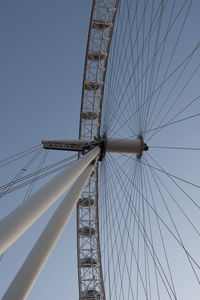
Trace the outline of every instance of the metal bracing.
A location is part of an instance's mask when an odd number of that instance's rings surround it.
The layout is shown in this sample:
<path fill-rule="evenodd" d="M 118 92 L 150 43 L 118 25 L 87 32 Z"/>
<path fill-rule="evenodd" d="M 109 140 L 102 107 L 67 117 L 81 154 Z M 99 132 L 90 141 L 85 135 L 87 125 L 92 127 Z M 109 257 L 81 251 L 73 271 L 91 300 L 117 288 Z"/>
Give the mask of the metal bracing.
<path fill-rule="evenodd" d="M 8 300 L 12 299 L 19 300 L 24 300 L 27 296 L 36 280 L 47 259 L 54 247 L 71 215 L 83 189 L 97 161 L 89 165 L 82 173 L 76 181 L 68 193 L 64 198 L 59 206 L 53 215 L 31 251 L 20 269 L 1 300 Z"/>
<path fill-rule="evenodd" d="M 67 168 L 56 176 L 51 180 L 44 186 L 30 197 L 28 200 L 18 207 L 6 217 L 0 221 L 0 254 L 7 250 L 32 224 L 68 189 L 83 171 L 100 153 L 100 148 L 97 146 L 85 155 L 79 160 L 75 162 L 72 166 Z"/>
<path fill-rule="evenodd" d="M 86 54 L 84 74 L 83 81 L 80 117 L 80 121 L 79 140 L 85 140 L 94 141 L 95 137 L 99 138 L 100 134 L 101 112 L 107 64 L 115 17 L 118 4 L 118 0 L 98 0 L 93 1 L 87 47 Z M 79 299 L 105 299 L 105 296 L 101 263 L 101 257 L 99 237 L 98 212 L 98 165 L 89 179 L 87 186 L 85 187 L 77 207 L 77 247 L 79 282 Z M 81 231 L 83 226 L 91 229 L 91 232 L 95 231 L 95 234 L 91 234 L 84 236 Z M 84 265 L 82 264 L 89 256 L 97 264 Z"/>

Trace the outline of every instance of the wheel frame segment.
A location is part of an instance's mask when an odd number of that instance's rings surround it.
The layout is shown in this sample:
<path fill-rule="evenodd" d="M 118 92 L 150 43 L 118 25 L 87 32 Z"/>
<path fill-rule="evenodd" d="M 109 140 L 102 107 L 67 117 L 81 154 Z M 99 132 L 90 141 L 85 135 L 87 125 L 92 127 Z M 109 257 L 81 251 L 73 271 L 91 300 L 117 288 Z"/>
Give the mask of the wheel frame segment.
<path fill-rule="evenodd" d="M 83 79 L 80 117 L 79 139 L 92 141 L 96 138 L 100 137 L 101 116 L 104 87 L 109 51 L 118 4 L 118 0 L 94 0 L 93 2 L 90 21 Z M 98 164 L 90 177 L 84 189 L 80 199 L 77 205 L 77 254 L 78 268 L 79 290 L 79 299 L 88 299 L 92 300 L 97 299 L 105 299 L 105 294 L 101 261 L 101 256 L 99 236 L 98 201 Z"/>

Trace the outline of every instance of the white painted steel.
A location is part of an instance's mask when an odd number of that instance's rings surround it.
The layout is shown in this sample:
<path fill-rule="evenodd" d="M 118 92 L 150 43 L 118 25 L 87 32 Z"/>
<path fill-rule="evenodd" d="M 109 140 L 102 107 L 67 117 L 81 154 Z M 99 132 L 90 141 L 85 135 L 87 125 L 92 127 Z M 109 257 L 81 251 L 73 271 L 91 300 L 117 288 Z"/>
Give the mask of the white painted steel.
<path fill-rule="evenodd" d="M 65 197 L 51 218 L 35 245 L 31 251 L 20 269 L 1 300 L 9 300 L 13 299 L 18 300 L 24 300 L 27 296 L 33 286 L 43 267 L 61 234 L 72 213 L 86 183 L 95 165 L 94 164 L 88 166 L 79 177 L 73 185 L 69 192 Z"/>
<path fill-rule="evenodd" d="M 121 139 L 107 138 L 106 152 L 117 153 L 127 153 L 140 154 L 142 150 L 142 141 L 139 139 Z"/>
<path fill-rule="evenodd" d="M 4 252 L 26 231 L 47 209 L 68 189 L 83 171 L 91 162 L 93 160 L 99 155 L 100 151 L 100 147 L 96 147 L 89 152 L 79 160 L 77 160 L 74 164 L 63 171 L 56 176 L 51 180 L 43 187 L 38 191 L 31 196 L 27 201 L 18 207 L 12 212 L 2 220 L 0 222 L 0 255 Z"/>

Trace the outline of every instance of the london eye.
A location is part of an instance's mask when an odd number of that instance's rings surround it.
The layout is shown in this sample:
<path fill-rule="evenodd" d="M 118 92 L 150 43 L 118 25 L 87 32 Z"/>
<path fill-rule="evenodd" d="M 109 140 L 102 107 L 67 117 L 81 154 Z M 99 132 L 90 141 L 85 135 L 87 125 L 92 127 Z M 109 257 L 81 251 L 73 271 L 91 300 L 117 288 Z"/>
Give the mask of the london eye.
<path fill-rule="evenodd" d="M 200 100 L 199 79 L 199 52 L 200 42 L 197 30 L 199 24 L 198 13 L 199 5 L 198 1 L 186 0 L 135 1 L 129 0 L 94 0 L 92 4 L 82 86 L 79 131 L 78 138 L 70 136 L 68 140 L 66 129 L 64 138 L 45 137 L 41 144 L 22 151 L 0 161 L 2 170 L 11 166 L 19 172 L 0 186 L 0 194 L 3 210 L 0 226 L 1 250 L 1 264 L 5 267 L 9 257 L 9 247 L 20 242 L 19 238 L 38 218 L 44 229 L 40 237 L 31 250 L 21 267 L 2 295 L 4 300 L 12 299 L 11 294 L 18 300 L 26 298 L 40 273 L 64 228 L 69 216 L 76 205 L 77 271 L 77 293 L 80 300 L 123 299 L 123 300 L 198 299 L 200 288 L 200 259 L 198 250 L 200 245 L 199 200 L 199 155 L 200 151 L 199 132 Z M 13 204 L 9 202 L 13 195 L 22 191 L 25 197 Z M 50 221 L 40 218 L 53 204 Z M 67 295 L 58 295 L 58 299 L 68 299 Z M 38 186 L 39 181 L 45 184 L 45 189 Z M 75 256 L 76 254 L 67 252 L 66 257 Z M 33 192 L 37 184 L 40 192 Z M 70 110 L 69 101 L 64 109 Z M 64 274 L 57 273 L 57 280 Z M 61 200 L 56 199 L 65 194 Z M 56 200 L 59 204 L 55 209 Z M 65 257 L 59 259 L 64 262 Z M 63 224 L 58 225 L 63 220 Z"/>

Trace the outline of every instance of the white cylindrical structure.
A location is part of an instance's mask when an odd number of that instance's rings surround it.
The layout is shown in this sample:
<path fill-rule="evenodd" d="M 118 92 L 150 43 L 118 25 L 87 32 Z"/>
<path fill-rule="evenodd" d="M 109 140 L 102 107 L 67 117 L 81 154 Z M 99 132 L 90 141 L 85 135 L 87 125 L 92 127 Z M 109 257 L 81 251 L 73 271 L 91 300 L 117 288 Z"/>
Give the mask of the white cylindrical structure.
<path fill-rule="evenodd" d="M 72 166 L 66 169 L 60 173 L 51 180 L 43 187 L 38 191 L 31 196 L 28 200 L 18 207 L 12 212 L 2 220 L 0 222 L 0 255 L 18 239 L 39 217 L 61 196 L 70 186 L 78 177 L 83 171 L 99 154 L 100 148 L 97 146 L 89 152 L 79 160 L 75 162 Z"/>
<path fill-rule="evenodd" d="M 87 181 L 95 165 L 89 165 L 83 172 L 76 181 L 57 209 L 53 215 L 33 248 L 20 269 L 1 300 L 24 300 L 27 296 L 36 280 L 55 245 L 65 226 L 76 204 Z"/>
<path fill-rule="evenodd" d="M 136 140 L 130 139 L 123 139 L 107 138 L 106 145 L 106 152 L 117 153 L 127 153 L 132 154 L 130 153 L 136 154 L 140 154 L 143 149 L 142 148 L 143 144 L 141 139 L 134 139 Z"/>

